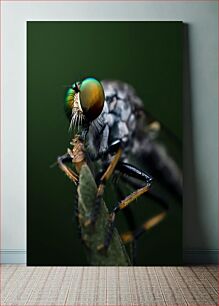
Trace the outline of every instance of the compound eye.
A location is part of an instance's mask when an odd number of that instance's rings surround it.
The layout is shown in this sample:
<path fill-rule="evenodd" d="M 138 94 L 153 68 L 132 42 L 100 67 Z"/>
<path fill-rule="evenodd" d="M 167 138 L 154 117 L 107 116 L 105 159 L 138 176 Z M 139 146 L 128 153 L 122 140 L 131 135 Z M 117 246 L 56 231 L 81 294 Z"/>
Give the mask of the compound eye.
<path fill-rule="evenodd" d="M 97 79 L 93 78 L 87 78 L 82 81 L 82 82 L 80 86 L 80 103 L 84 114 L 89 121 L 92 121 L 98 117 L 103 109 L 105 97 L 104 96 L 104 92 L 103 88 L 101 84 Z"/>
<path fill-rule="evenodd" d="M 65 102 L 64 107 L 65 105 L 65 111 L 68 118 L 70 119 L 72 115 L 72 109 L 74 104 L 74 100 L 75 92 L 73 89 L 74 88 L 69 88 L 66 94 L 65 98 Z"/>

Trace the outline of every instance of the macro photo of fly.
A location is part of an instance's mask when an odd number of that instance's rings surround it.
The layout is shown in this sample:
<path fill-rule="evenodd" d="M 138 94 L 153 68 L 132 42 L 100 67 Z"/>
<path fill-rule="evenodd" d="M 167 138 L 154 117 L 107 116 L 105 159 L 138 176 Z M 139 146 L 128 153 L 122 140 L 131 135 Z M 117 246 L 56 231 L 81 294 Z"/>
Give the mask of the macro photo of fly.
<path fill-rule="evenodd" d="M 149 117 L 144 109 L 144 105 L 132 86 L 121 81 L 107 80 L 100 81 L 92 77 L 88 77 L 74 83 L 68 87 L 65 98 L 65 112 L 69 121 L 69 130 L 71 141 L 66 153 L 57 159 L 58 166 L 77 187 L 77 194 L 75 208 L 81 240 L 85 247 L 89 263 L 93 265 L 135 265 L 138 239 L 148 231 L 160 224 L 168 214 L 169 207 L 168 201 L 152 186 L 158 177 L 176 197 L 182 198 L 182 174 L 176 163 L 157 140 L 162 125 L 155 119 Z M 136 224 L 133 215 L 139 206 L 136 200 L 140 197 L 144 197 L 147 204 L 147 199 L 154 199 L 161 211 L 148 219 L 146 215 L 144 224 Z M 112 209 L 103 199 L 105 187 L 114 176 L 113 187 L 118 199 L 117 203 L 111 203 Z M 128 231 L 119 234 L 116 224 L 118 214 L 123 214 L 127 221 Z M 131 193 L 127 194 L 123 191 L 118 183 L 120 180 L 131 188 Z M 147 171 L 142 168 L 138 164 L 147 165 Z M 137 165 L 133 164 L 133 160 L 138 161 Z M 147 213 L 147 205 L 144 209 Z"/>

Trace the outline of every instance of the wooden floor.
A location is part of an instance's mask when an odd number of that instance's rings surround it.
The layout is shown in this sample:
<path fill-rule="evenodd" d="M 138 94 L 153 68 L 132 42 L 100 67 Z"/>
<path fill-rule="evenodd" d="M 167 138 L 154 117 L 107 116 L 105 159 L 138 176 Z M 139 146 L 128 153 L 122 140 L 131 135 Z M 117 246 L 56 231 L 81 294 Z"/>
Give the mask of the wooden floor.
<path fill-rule="evenodd" d="M 98 268 L 94 267 L 27 267 L 23 265 L 1 265 L 1 305 L 73 305 L 77 306 L 88 305 L 122 305 L 126 306 L 139 305 L 218 305 L 218 291 L 217 266 L 175 267 L 122 267 L 118 268 L 114 267 L 102 267 Z"/>

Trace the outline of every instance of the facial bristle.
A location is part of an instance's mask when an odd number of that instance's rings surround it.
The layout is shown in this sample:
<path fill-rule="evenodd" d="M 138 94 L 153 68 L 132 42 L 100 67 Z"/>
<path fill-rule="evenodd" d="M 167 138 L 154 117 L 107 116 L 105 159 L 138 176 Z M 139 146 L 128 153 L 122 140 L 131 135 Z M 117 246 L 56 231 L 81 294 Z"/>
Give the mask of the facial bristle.
<path fill-rule="evenodd" d="M 73 132 L 75 132 L 79 131 L 80 127 L 81 126 L 83 122 L 84 116 L 80 111 L 76 112 L 72 112 L 72 115 L 69 128 L 69 132 L 75 131 Z"/>

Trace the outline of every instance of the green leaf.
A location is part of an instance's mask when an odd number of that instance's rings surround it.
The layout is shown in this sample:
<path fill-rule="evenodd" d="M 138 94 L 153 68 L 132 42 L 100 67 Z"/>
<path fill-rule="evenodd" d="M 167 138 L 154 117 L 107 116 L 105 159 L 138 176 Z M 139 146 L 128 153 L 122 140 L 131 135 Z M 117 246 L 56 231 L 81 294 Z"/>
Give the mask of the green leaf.
<path fill-rule="evenodd" d="M 116 228 L 114 230 L 111 242 L 108 249 L 106 253 L 98 251 L 98 247 L 103 244 L 105 235 L 107 230 L 108 221 L 109 215 L 108 210 L 103 200 L 102 200 L 99 212 L 95 226 L 85 226 L 86 222 L 90 219 L 91 213 L 95 203 L 97 188 L 95 181 L 91 172 L 87 165 L 83 165 L 80 174 L 78 190 L 79 221 L 81 228 L 82 238 L 84 242 L 87 255 L 90 265 L 97 266 L 125 266 L 132 265 Z"/>

